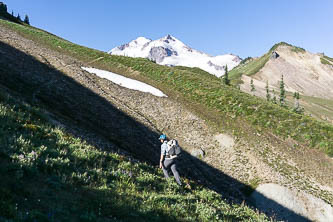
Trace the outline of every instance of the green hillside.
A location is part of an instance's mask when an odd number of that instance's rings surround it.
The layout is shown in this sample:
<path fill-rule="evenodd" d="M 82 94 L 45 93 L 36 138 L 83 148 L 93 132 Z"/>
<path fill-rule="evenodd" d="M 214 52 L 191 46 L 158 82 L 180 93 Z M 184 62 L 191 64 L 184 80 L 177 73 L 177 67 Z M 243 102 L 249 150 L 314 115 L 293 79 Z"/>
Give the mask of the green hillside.
<path fill-rule="evenodd" d="M 63 129 L 55 126 L 51 123 L 48 115 L 37 107 L 31 106 L 11 96 L 0 88 L 0 167 L 1 174 L 0 187 L 0 221 L 269 221 L 266 217 L 245 206 L 239 205 L 230 205 L 217 193 L 197 185 L 191 181 L 187 181 L 187 188 L 181 188 L 174 182 L 165 180 L 160 170 L 149 165 L 115 153 L 99 150 L 86 142 L 68 133 Z"/>
<path fill-rule="evenodd" d="M 302 96 L 302 100 L 305 101 L 304 105 L 303 105 L 305 109 L 315 117 L 318 119 L 322 119 L 323 120 L 326 118 L 329 120 L 333 120 L 333 101 L 331 100 L 315 97 L 306 96 Z"/>
<path fill-rule="evenodd" d="M 327 56 L 326 57 L 325 55 L 320 58 L 322 64 L 331 65 L 333 65 L 333 58 L 331 58 Z"/>
<path fill-rule="evenodd" d="M 31 102 L 23 94 L 19 95 L 8 90 L 15 88 L 16 84 L 13 80 L 0 86 L 0 159 L 2 180 L 0 180 L 0 212 L 0 220 L 17 221 L 38 219 L 38 221 L 65 221 L 69 220 L 80 221 L 265 221 L 269 218 L 243 205 L 231 205 L 218 194 L 191 180 L 186 180 L 187 188 L 181 188 L 171 181 L 166 181 L 159 170 L 149 164 L 109 151 L 103 151 L 52 123 L 52 118 L 43 109 L 49 108 Z M 160 66 L 146 59 L 112 56 L 100 51 L 77 45 L 34 27 L 12 23 L 0 19 L 0 26 L 8 28 L 45 47 L 73 57 L 81 61 L 83 65 L 107 70 L 149 83 L 165 92 L 170 98 L 181 102 L 207 121 L 210 126 L 219 132 L 227 132 L 237 137 L 251 141 L 254 132 L 268 138 L 270 133 L 280 138 L 291 138 L 294 142 L 294 149 L 307 147 L 319 149 L 333 157 L 333 127 L 309 117 L 297 114 L 242 92 L 235 88 L 223 85 L 220 79 L 197 68 Z M 22 92 L 29 94 L 31 85 L 18 84 Z M 114 132 L 108 132 L 113 142 L 118 142 L 121 138 Z M 10 65 L 0 67 L 0 72 L 10 73 Z M 65 110 L 70 116 L 61 116 L 65 119 L 75 114 L 73 110 Z M 253 67 L 261 67 L 257 64 Z"/>
<path fill-rule="evenodd" d="M 174 67 L 169 67 L 158 65 L 148 60 L 148 59 L 109 55 L 103 52 L 77 45 L 41 30 L 28 26 L 24 26 L 2 20 L 0 24 L 16 31 L 24 36 L 48 47 L 79 59 L 93 67 L 107 70 L 140 80 L 144 81 L 160 89 L 165 92 L 172 98 L 176 98 L 192 108 L 214 126 L 218 130 L 227 130 L 238 136 L 249 137 L 247 128 L 242 130 L 244 121 L 254 128 L 251 129 L 259 132 L 266 131 L 271 131 L 276 135 L 285 138 L 290 137 L 303 145 L 320 149 L 327 153 L 328 155 L 333 156 L 333 126 L 318 121 L 307 116 L 297 114 L 273 104 L 269 103 L 262 99 L 254 97 L 242 92 L 235 88 L 222 85 L 220 79 L 210 74 L 193 69 Z M 258 61 L 254 60 L 253 68 L 247 68 L 250 74 L 265 64 L 269 52 Z M 280 43 L 271 48 L 270 52 L 281 44 L 288 44 L 286 43 Z M 302 52 L 302 48 L 294 47 L 297 52 Z"/>

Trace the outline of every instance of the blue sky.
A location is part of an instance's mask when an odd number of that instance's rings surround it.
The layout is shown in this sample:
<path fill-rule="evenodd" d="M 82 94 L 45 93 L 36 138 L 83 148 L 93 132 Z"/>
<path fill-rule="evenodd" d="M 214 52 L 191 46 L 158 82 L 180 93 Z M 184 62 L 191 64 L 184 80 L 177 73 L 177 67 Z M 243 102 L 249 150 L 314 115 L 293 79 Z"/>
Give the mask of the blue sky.
<path fill-rule="evenodd" d="M 276 43 L 283 41 L 306 49 L 312 52 L 322 52 L 333 58 L 333 0 L 210 0 L 170 0 L 166 1 L 158 0 L 97 0 L 93 1 L 71 0 L 35 0 L 31 1 L 23 0 L 1 0 L 8 5 L 8 12 L 20 13 L 22 19 L 27 13 L 32 25 L 50 32 L 75 43 L 104 51 L 108 50 L 142 36 L 152 39 L 157 39 L 166 35 L 171 34 L 191 47 L 212 55 L 231 53 L 238 55 L 244 58 L 248 56 L 260 56 L 266 52 Z"/>

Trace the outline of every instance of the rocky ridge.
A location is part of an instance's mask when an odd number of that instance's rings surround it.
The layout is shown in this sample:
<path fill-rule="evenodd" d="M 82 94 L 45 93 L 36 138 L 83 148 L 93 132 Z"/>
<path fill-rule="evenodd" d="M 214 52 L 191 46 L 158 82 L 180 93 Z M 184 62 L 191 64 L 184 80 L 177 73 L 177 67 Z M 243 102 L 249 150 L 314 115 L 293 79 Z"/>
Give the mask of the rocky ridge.
<path fill-rule="evenodd" d="M 241 87 L 241 89 L 250 93 L 249 78 L 253 78 L 257 91 L 256 95 L 265 97 L 265 90 L 266 82 L 268 81 L 270 88 L 279 89 L 279 82 L 281 78 L 283 74 L 286 89 L 291 92 L 298 92 L 302 95 L 329 99 L 333 99 L 333 65 L 328 65 L 321 62 L 322 55 L 313 53 L 306 51 L 295 51 L 291 46 L 285 45 L 280 45 L 276 50 L 272 52 L 272 55 L 269 60 L 261 70 L 250 77 L 245 75 L 241 76 L 244 83 Z"/>

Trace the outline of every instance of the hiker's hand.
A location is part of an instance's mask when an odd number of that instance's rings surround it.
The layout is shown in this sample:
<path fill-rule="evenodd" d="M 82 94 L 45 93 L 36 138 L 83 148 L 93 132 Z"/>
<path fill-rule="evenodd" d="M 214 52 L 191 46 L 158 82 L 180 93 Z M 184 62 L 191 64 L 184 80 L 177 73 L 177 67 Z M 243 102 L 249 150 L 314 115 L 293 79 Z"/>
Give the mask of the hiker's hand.
<path fill-rule="evenodd" d="M 160 164 L 160 168 L 163 168 L 163 165 L 161 161 Z"/>

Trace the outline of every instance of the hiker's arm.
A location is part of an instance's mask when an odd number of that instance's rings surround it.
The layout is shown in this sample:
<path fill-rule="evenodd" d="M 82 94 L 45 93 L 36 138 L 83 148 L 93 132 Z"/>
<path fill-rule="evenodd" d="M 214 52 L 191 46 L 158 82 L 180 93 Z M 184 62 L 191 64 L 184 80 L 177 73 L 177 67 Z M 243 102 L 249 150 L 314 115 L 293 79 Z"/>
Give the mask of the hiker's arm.
<path fill-rule="evenodd" d="M 163 166 L 164 155 L 162 154 L 161 153 L 160 162 L 160 168 L 164 167 Z"/>
<path fill-rule="evenodd" d="M 160 168 L 164 167 L 163 166 L 163 162 L 166 154 L 167 147 L 167 144 L 165 143 L 164 142 L 161 146 L 161 150 L 160 163 Z"/>

